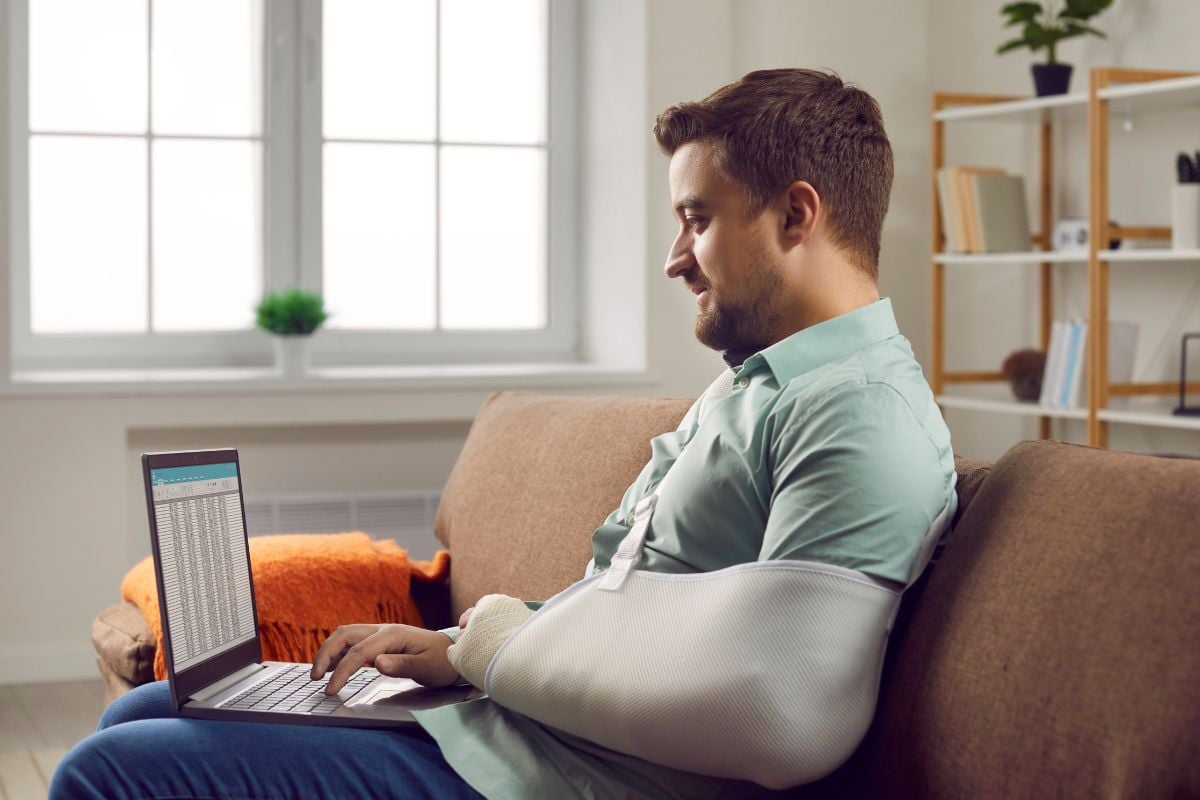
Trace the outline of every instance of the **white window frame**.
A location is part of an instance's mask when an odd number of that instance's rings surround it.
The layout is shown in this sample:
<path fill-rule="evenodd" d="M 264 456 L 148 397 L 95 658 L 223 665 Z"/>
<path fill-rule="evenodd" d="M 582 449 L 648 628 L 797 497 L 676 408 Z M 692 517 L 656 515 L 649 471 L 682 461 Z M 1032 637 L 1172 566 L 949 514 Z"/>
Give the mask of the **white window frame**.
<path fill-rule="evenodd" d="M 313 339 L 314 362 L 318 365 L 571 362 L 580 360 L 578 207 L 578 0 L 549 0 L 547 157 L 546 328 L 534 330 L 361 331 L 326 329 Z M 321 0 L 264 0 L 263 47 L 263 287 L 266 292 L 297 285 L 320 292 L 322 264 L 321 211 Z M 178 368 L 196 366 L 262 366 L 272 362 L 271 338 L 257 330 L 210 333 L 154 333 L 32 334 L 30 323 L 28 61 L 28 12 L 30 0 L 9 0 L 10 302 L 12 365 L 14 371 L 76 369 Z"/>

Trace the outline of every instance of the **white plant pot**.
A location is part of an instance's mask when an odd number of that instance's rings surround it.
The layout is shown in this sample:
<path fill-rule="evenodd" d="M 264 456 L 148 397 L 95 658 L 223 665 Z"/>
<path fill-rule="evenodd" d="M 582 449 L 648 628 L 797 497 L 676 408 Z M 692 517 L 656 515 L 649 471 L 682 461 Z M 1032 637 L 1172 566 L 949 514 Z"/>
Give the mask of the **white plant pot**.
<path fill-rule="evenodd" d="M 1177 250 L 1189 250 L 1200 249 L 1200 183 L 1186 183 L 1172 186 L 1172 247 Z"/>
<path fill-rule="evenodd" d="M 272 337 L 274 342 L 276 370 L 285 378 L 292 378 L 301 377 L 306 374 L 309 366 L 309 352 L 312 335 L 297 334 L 299 335 L 276 335 Z"/>

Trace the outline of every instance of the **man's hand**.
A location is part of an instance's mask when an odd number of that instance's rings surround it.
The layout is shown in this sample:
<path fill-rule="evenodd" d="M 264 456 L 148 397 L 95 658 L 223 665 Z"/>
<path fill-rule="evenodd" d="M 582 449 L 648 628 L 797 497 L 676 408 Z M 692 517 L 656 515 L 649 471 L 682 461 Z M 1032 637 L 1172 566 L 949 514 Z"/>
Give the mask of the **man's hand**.
<path fill-rule="evenodd" d="M 336 694 L 359 668 L 373 661 L 375 669 L 386 676 L 410 678 L 426 686 L 436 687 L 452 685 L 460 677 L 445 655 L 452 642 L 446 634 L 401 624 L 352 624 L 338 627 L 326 640 L 315 655 L 311 674 L 312 680 L 319 680 L 331 667 L 333 671 L 325 690 L 326 695 Z"/>

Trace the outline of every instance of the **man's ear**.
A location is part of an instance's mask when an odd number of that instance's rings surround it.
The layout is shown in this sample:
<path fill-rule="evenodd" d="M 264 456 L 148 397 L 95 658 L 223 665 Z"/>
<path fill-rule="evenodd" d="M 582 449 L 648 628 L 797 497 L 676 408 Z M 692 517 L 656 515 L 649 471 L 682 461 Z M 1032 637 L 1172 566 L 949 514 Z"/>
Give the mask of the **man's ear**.
<path fill-rule="evenodd" d="M 780 198 L 784 219 L 783 235 L 785 248 L 809 241 L 814 233 L 821 210 L 821 199 L 814 187 L 806 181 L 795 181 L 788 186 Z"/>

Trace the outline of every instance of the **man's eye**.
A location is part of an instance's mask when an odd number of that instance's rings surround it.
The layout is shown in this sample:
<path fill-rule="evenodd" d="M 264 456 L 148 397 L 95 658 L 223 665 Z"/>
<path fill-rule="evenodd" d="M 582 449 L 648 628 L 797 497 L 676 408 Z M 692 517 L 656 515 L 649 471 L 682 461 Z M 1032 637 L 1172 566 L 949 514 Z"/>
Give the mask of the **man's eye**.
<path fill-rule="evenodd" d="M 696 230 L 703 226 L 705 219 L 702 217 L 689 215 L 685 217 L 685 225 L 692 230 Z"/>

